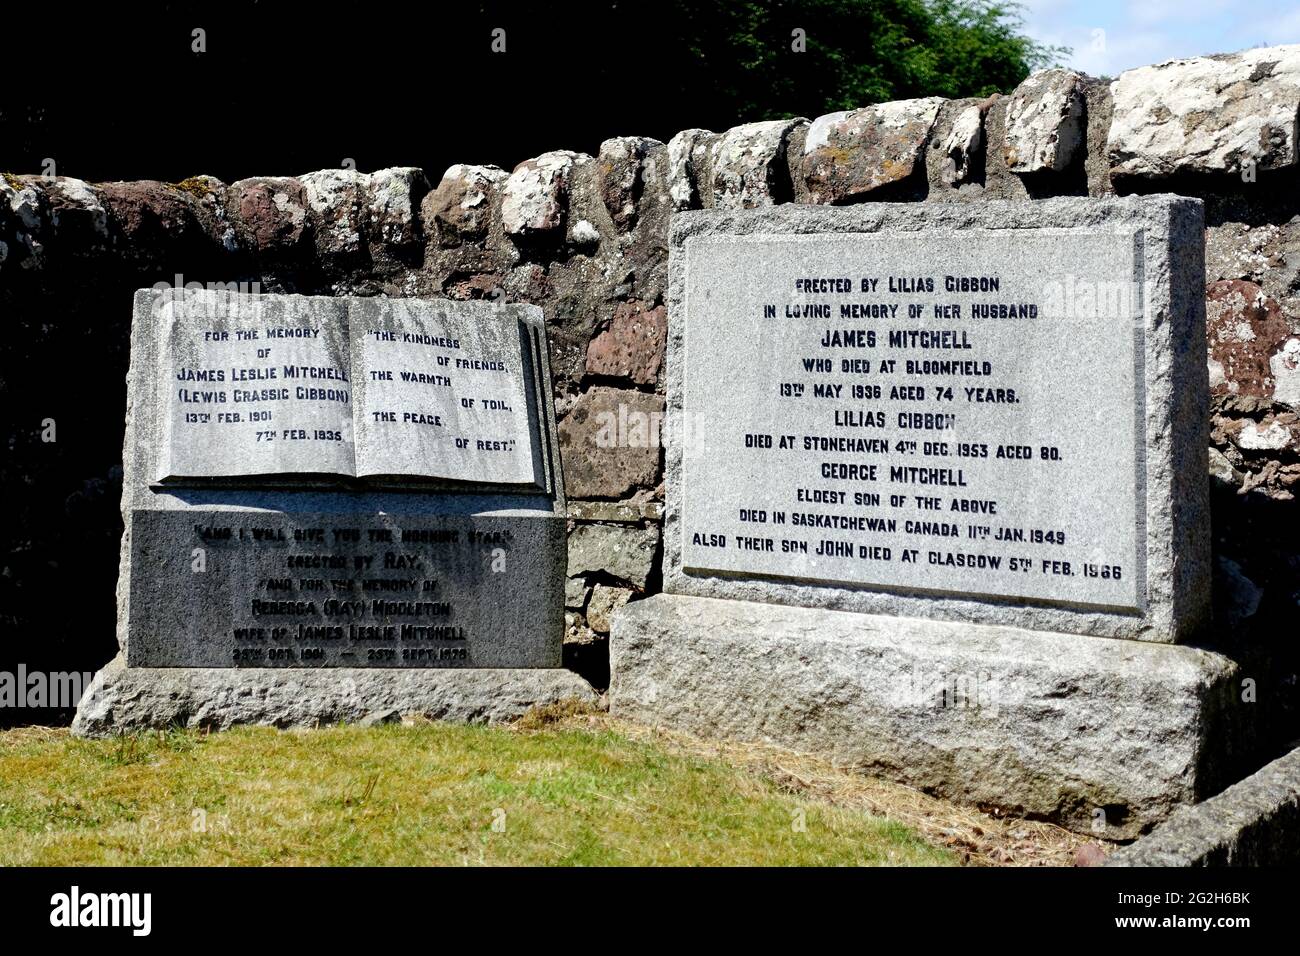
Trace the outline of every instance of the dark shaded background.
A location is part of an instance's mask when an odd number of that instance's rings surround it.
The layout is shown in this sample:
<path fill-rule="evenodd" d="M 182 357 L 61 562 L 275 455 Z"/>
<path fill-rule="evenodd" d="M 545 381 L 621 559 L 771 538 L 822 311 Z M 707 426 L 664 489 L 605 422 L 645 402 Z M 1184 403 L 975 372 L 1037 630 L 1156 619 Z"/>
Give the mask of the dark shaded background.
<path fill-rule="evenodd" d="M 709 95 L 703 76 L 694 96 L 677 96 L 662 89 L 665 77 L 681 69 L 661 3 L 628 4 L 612 14 L 607 3 L 477 5 L 362 3 L 310 11 L 263 3 L 153 4 L 154 14 L 115 18 L 57 41 L 57 73 L 33 63 L 39 81 L 26 90 L 40 106 L 5 109 L 0 124 L 0 168 L 17 173 L 41 173 L 44 157 L 55 158 L 58 174 L 94 181 L 147 178 L 173 182 L 204 173 L 229 182 L 253 175 L 292 175 L 339 166 L 349 157 L 362 172 L 396 165 L 422 167 L 433 180 L 451 163 L 491 163 L 509 169 L 526 158 L 557 147 L 595 153 L 604 137 L 645 134 L 665 141 L 681 128 L 726 128 L 741 120 Z M 191 29 L 207 30 L 207 53 L 191 53 Z M 506 29 L 507 53 L 491 53 L 491 30 Z"/>
<path fill-rule="evenodd" d="M 83 15 L 67 5 L 8 11 L 0 110 L 0 170 L 39 173 L 46 158 L 55 159 L 57 174 L 93 181 L 144 179 L 175 181 L 206 173 L 228 182 L 254 175 L 293 175 L 354 161 L 362 172 L 397 165 L 422 167 L 434 182 L 451 163 L 492 163 L 507 169 L 545 150 L 564 148 L 596 154 L 601 140 L 616 135 L 646 135 L 665 141 L 685 127 L 723 130 L 742 122 L 819 113 L 885 100 L 924 95 L 965 96 L 1008 90 L 1055 53 L 1020 39 L 998 5 L 976 0 L 939 0 L 939 17 L 915 0 L 810 0 L 758 3 L 736 0 L 681 0 L 569 2 L 277 4 L 236 0 L 224 3 L 147 3 L 91 8 Z M 806 30 L 807 53 L 791 51 L 793 29 Z M 506 30 L 506 53 L 491 52 L 492 30 Z M 194 28 L 206 30 L 206 53 L 191 51 Z"/>

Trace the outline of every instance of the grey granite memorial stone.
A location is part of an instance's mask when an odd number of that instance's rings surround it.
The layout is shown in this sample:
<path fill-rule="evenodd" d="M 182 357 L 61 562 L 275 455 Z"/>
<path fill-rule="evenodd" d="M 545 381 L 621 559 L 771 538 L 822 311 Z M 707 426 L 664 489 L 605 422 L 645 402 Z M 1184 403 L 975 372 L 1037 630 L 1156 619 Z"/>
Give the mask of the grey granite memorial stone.
<path fill-rule="evenodd" d="M 560 668 L 566 552 L 563 497 L 541 310 L 525 305 L 263 295 L 188 290 L 136 293 L 124 462 L 122 565 L 119 578 L 118 659 L 100 673 L 83 700 L 73 729 L 85 735 L 168 723 L 295 723 L 353 719 L 393 708 L 436 715 L 508 717 L 536 703 L 593 694 L 583 680 Z"/>
<path fill-rule="evenodd" d="M 1194 632 L 1206 621 L 1209 587 L 1206 382 L 1201 297 L 1201 209 L 1194 199 L 1112 203 L 1085 201 L 1002 206 L 957 215 L 912 207 L 823 211 L 789 207 L 763 218 L 678 217 L 672 290 L 678 311 L 671 335 L 668 450 L 668 591 L 1173 642 Z"/>
<path fill-rule="evenodd" d="M 830 751 L 931 790 L 1091 826 L 1099 813 L 1110 835 L 1133 834 L 1213 784 L 1206 740 L 1237 671 L 1228 659 L 1178 645 L 1202 634 L 1209 619 L 1208 392 L 1204 353 L 1203 217 L 1197 200 L 1162 196 L 1016 203 L 872 205 L 678 213 L 670 237 L 664 594 L 617 611 L 611 639 L 611 707 L 625 717 Z M 1158 736 L 1168 751 L 1135 762 L 1134 749 Z M 1171 645 L 1137 659 L 1133 641 Z"/>

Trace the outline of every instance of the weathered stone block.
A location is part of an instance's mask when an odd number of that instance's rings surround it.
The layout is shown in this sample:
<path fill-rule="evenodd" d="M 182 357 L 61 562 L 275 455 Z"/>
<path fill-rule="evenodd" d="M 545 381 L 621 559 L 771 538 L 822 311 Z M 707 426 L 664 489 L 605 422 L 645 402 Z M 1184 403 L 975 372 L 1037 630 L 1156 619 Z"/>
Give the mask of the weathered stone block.
<path fill-rule="evenodd" d="M 581 610 L 585 605 L 587 598 L 587 588 L 583 577 L 568 577 L 565 581 L 565 605 L 567 609 Z"/>
<path fill-rule="evenodd" d="M 1267 223 L 1253 225 L 1243 222 L 1226 222 L 1206 227 L 1206 268 L 1208 281 L 1242 279 L 1255 283 L 1291 317 L 1294 331 L 1300 332 L 1300 217 L 1293 217 L 1291 221 L 1279 224 Z"/>
<path fill-rule="evenodd" d="M 1116 839 L 1131 839 L 1166 817 L 1176 806 L 1208 796 L 1217 782 L 1205 764 L 1205 742 L 1237 699 L 1238 668 L 1230 659 L 1197 649 L 1021 630 L 662 594 L 624 606 L 615 616 L 611 641 L 611 712 L 618 717 L 704 736 L 757 741 L 831 756 L 866 772 L 888 777 L 952 800 L 1046 817 L 1071 828 Z"/>
<path fill-rule="evenodd" d="M 103 244 L 109 237 L 107 215 L 98 190 L 82 180 L 61 177 L 49 183 L 46 193 L 50 208 L 50 218 L 54 233 L 60 244 L 70 250 L 74 248 L 92 249 Z"/>
<path fill-rule="evenodd" d="M 368 224 L 368 237 L 373 245 L 398 252 L 421 240 L 420 222 L 417 213 L 429 186 L 422 169 L 410 167 L 394 167 L 376 171 L 366 177 L 366 208 Z"/>
<path fill-rule="evenodd" d="M 224 182 L 210 175 L 196 175 L 174 184 L 169 184 L 170 188 L 186 194 L 193 200 L 196 216 L 208 240 L 223 251 L 229 253 L 239 251 L 236 232 L 228 216 L 227 205 L 228 187 Z"/>
<path fill-rule="evenodd" d="M 983 124 L 988 105 L 972 104 L 961 109 L 955 115 L 941 141 L 937 145 L 941 152 L 939 179 L 947 187 L 957 187 L 971 180 L 977 166 L 982 167 L 982 154 L 985 142 Z"/>
<path fill-rule="evenodd" d="M 327 169 L 299 176 L 309 211 L 313 219 L 318 255 L 335 267 L 345 266 L 366 249 L 364 230 L 367 211 L 367 200 L 364 175 L 354 169 Z"/>
<path fill-rule="evenodd" d="M 17 226 L 21 229 L 31 232 L 39 230 L 43 222 L 42 212 L 41 193 L 37 183 L 18 177 L 0 174 L 0 197 Z"/>
<path fill-rule="evenodd" d="M 598 633 L 609 634 L 611 627 L 612 617 L 615 611 L 627 603 L 634 593 L 631 589 L 612 587 L 598 583 L 593 589 L 586 611 L 587 621 L 591 628 Z"/>
<path fill-rule="evenodd" d="M 582 394 L 560 424 L 559 433 L 566 488 L 572 497 L 621 498 L 639 487 L 653 487 L 658 481 L 661 458 L 660 425 L 665 404 L 662 397 L 641 392 L 597 386 Z"/>
<path fill-rule="evenodd" d="M 513 720 L 535 706 L 575 699 L 594 702 L 597 695 L 584 679 L 565 669 L 466 668 L 451 670 L 308 669 L 128 668 L 120 657 L 100 671 L 84 696 L 71 730 L 75 736 L 98 737 L 162 727 L 226 729 L 238 725 L 306 727 L 356 721 L 386 711 L 461 722 L 496 723 Z"/>
<path fill-rule="evenodd" d="M 578 524 L 568 536 L 568 575 L 573 576 L 585 574 L 605 574 L 644 591 L 651 573 L 659 542 L 659 528 L 653 525 L 645 527 L 609 524 Z"/>
<path fill-rule="evenodd" d="M 600 332 L 591 342 L 587 350 L 586 368 L 587 374 L 625 378 L 639 385 L 655 385 L 666 349 L 667 326 L 666 309 L 662 306 L 651 309 L 638 303 L 620 302 L 608 328 Z"/>
<path fill-rule="evenodd" d="M 651 157 L 664 151 L 665 147 L 659 141 L 643 137 L 616 137 L 602 142 L 596 161 L 601 198 L 616 228 L 623 233 L 634 226 L 637 220 L 637 208 L 645 183 L 645 165 Z"/>
<path fill-rule="evenodd" d="M 591 160 L 587 155 L 562 150 L 549 152 L 520 164 L 509 176 L 503 186 L 502 216 L 505 233 L 514 236 L 525 236 L 550 232 L 564 224 L 568 201 L 571 177 L 576 166 Z"/>
<path fill-rule="evenodd" d="M 1219 794 L 1194 807 L 1181 807 L 1152 834 L 1115 852 L 1106 865 L 1142 867 L 1250 867 L 1295 865 L 1300 859 L 1300 749 L 1295 749 Z"/>
<path fill-rule="evenodd" d="M 1236 469 L 1223 453 L 1216 448 L 1212 447 L 1208 449 L 1209 473 L 1212 479 L 1224 487 L 1235 489 L 1241 486 L 1244 475 Z"/>
<path fill-rule="evenodd" d="M 1270 357 L 1269 366 L 1274 382 L 1274 399 L 1300 411 L 1300 337 L 1289 337 L 1279 350 Z"/>
<path fill-rule="evenodd" d="M 1297 116 L 1300 111 L 1300 45 L 1255 48 L 1236 54 L 1180 59 L 1124 72 L 1112 85 L 1114 112 L 1107 143 L 1112 177 L 1164 178 L 1179 173 L 1239 173 L 1248 168 L 1264 171 L 1293 167 L 1297 161 Z"/>
<path fill-rule="evenodd" d="M 792 130 L 807 123 L 803 118 L 751 123 L 729 129 L 715 140 L 711 145 L 712 195 L 709 205 L 723 209 L 751 208 L 771 205 L 788 199 L 791 190 L 785 158 L 786 141 Z"/>
<path fill-rule="evenodd" d="M 1292 340 L 1289 325 L 1276 303 L 1265 295 L 1259 286 L 1246 281 L 1230 280 L 1211 283 L 1206 293 L 1207 336 L 1211 393 L 1266 398 L 1273 398 L 1276 384 L 1274 369 L 1275 359 L 1279 372 L 1287 373 L 1284 344 Z"/>
<path fill-rule="evenodd" d="M 1241 450 L 1249 452 L 1275 452 L 1292 447 L 1300 447 L 1300 420 L 1295 413 L 1286 413 L 1278 415 L 1268 415 L 1258 422 L 1250 419 L 1236 419 L 1225 422 L 1216 429 Z"/>
<path fill-rule="evenodd" d="M 582 614 L 575 612 L 566 614 L 565 622 L 566 628 L 563 642 L 567 652 L 572 652 L 574 648 L 579 648 L 585 651 L 589 651 L 597 644 L 607 644 L 607 635 L 600 635 L 587 625 Z"/>
<path fill-rule="evenodd" d="M 447 169 L 437 187 L 424 198 L 421 209 L 426 230 L 436 231 L 444 244 L 481 238 L 487 233 L 492 213 L 493 198 L 508 177 L 506 172 L 495 166 L 483 166 L 456 164 Z"/>
<path fill-rule="evenodd" d="M 884 103 L 852 111 L 844 111 L 821 116 L 809 126 L 803 148 L 802 171 L 810 202 L 826 204 L 842 203 L 867 196 L 881 187 L 908 180 L 923 164 L 930 133 L 944 100 L 940 96 Z"/>
<path fill-rule="evenodd" d="M 3 173 L 0 177 L 0 237 L 9 236 L 13 242 L 0 241 L 0 267 L 8 260 L 24 269 L 40 268 L 43 264 L 49 224 L 48 203 L 40 186 L 35 182 Z"/>
<path fill-rule="evenodd" d="M 287 254 L 299 249 L 302 243 L 312 235 L 307 209 L 308 202 L 306 188 L 295 178 L 275 178 L 251 178 L 232 183 L 227 192 L 228 214 L 240 239 L 250 248 L 262 254 Z"/>
<path fill-rule="evenodd" d="M 668 142 L 668 185 L 673 210 L 700 208 L 703 204 L 701 195 L 707 191 L 707 168 L 712 144 L 717 135 L 705 129 L 692 128 L 679 132 Z"/>
<path fill-rule="evenodd" d="M 196 213 L 194 197 L 167 184 L 150 181 L 99 184 L 98 188 L 111 225 L 125 247 L 133 257 L 146 258 L 201 239 L 203 231 Z"/>
<path fill-rule="evenodd" d="M 1050 69 L 1031 74 L 1012 93 L 1007 112 L 1004 154 L 1008 168 L 1017 173 L 1064 170 L 1074 159 L 1083 140 L 1084 93 L 1082 77 L 1071 70 Z"/>
<path fill-rule="evenodd" d="M 429 186 L 421 169 L 408 167 L 393 167 L 367 174 L 351 169 L 335 169 L 313 172 L 300 177 L 307 206 L 314 218 L 318 254 L 337 267 L 348 264 L 351 258 L 368 251 L 372 260 L 382 264 L 385 257 L 402 254 L 422 237 L 417 211 Z"/>
<path fill-rule="evenodd" d="M 624 523 L 640 523 L 647 520 L 658 521 L 662 519 L 662 502 L 652 497 L 657 493 L 648 489 L 642 489 L 630 498 L 618 501 L 570 499 L 569 504 L 569 518 L 580 521 L 590 521 Z"/>

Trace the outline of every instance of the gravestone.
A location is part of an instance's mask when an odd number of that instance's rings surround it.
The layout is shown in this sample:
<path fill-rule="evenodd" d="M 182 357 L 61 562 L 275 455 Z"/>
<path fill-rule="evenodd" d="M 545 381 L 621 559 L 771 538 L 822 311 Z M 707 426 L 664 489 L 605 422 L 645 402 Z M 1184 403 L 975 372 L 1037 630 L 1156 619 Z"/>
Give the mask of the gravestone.
<path fill-rule="evenodd" d="M 175 723 L 223 727 L 236 723 L 302 724 L 351 719 L 390 709 L 469 719 L 509 717 L 533 704 L 592 694 L 582 679 L 560 668 L 566 525 L 541 311 L 532 306 L 397 299 L 248 295 L 204 290 L 146 291 L 136 293 L 124 452 L 123 541 L 118 596 L 119 657 L 101 672 L 83 700 L 73 729 L 84 735 Z"/>
<path fill-rule="evenodd" d="M 950 797 L 1042 814 L 1110 836 L 1130 836 L 1214 785 L 1213 738 L 1237 673 L 1231 661 L 1181 644 L 1203 635 L 1209 622 L 1210 565 L 1202 211 L 1199 201 L 1170 197 L 965 203 L 679 213 L 671 233 L 664 594 L 620 610 L 613 625 L 611 707 L 629 718 L 825 751 Z"/>

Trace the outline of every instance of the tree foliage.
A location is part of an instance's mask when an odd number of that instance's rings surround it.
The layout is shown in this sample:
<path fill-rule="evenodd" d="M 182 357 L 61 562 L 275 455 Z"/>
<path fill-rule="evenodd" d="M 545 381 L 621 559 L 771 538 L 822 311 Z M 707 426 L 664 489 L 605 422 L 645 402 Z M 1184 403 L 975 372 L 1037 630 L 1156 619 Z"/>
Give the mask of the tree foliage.
<path fill-rule="evenodd" d="M 1040 45 L 1023 34 L 1018 4 L 987 0 L 802 0 L 798 2 L 753 2 L 745 0 L 673 0 L 673 21 L 682 47 L 676 83 L 682 96 L 710 98 L 717 109 L 749 120 L 824 113 L 890 100 L 932 95 L 951 97 L 980 96 L 1012 90 L 1030 71 L 1053 64 L 1066 50 Z M 806 52 L 795 52 L 796 30 L 803 30 Z"/>

